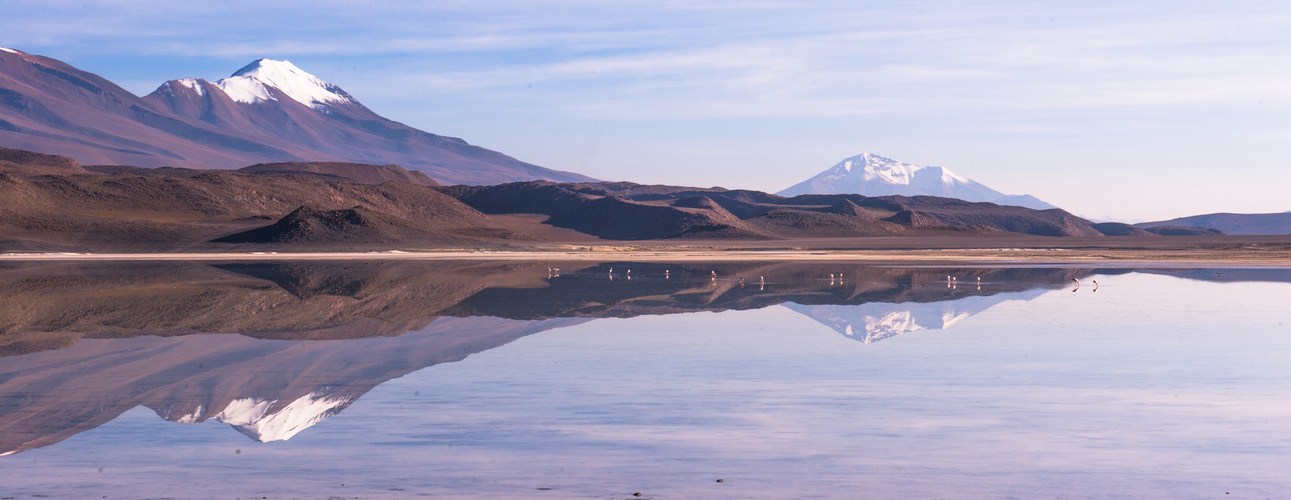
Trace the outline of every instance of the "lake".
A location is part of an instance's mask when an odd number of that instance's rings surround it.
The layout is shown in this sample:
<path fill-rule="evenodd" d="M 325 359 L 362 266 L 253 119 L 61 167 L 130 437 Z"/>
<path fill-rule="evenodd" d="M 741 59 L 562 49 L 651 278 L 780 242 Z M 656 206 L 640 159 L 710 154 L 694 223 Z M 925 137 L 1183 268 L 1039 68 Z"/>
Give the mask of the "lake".
<path fill-rule="evenodd" d="M 0 495 L 11 498 L 701 498 L 1278 498 L 1291 488 L 1291 269 L 873 267 L 846 263 L 607 263 L 282 262 L 274 263 L 23 264 L 0 267 Z"/>

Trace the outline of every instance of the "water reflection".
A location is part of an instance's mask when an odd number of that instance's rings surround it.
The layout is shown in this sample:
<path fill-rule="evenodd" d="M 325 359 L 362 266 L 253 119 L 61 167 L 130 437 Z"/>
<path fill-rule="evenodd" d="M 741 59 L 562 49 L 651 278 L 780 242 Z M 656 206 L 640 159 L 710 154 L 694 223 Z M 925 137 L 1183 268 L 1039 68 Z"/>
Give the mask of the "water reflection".
<path fill-rule="evenodd" d="M 0 299 L 9 306 L 0 312 L 0 357 L 68 347 L 81 338 L 125 338 L 146 335 L 170 336 L 200 333 L 236 333 L 260 339 L 331 340 L 398 335 L 423 328 L 440 316 L 464 317 L 479 316 L 529 320 L 563 317 L 600 318 L 706 311 L 755 309 L 788 302 L 807 305 L 853 305 L 877 302 L 925 303 L 1059 286 L 1073 278 L 1089 275 L 1095 270 L 886 268 L 834 265 L 784 264 L 698 264 L 676 265 L 631 263 L 561 264 L 559 275 L 550 272 L 551 264 L 463 264 L 416 262 L 343 262 L 335 263 L 283 263 L 204 265 L 179 263 L 107 265 L 54 264 L 0 269 Z M 943 287 L 939 281 L 948 274 L 962 277 L 966 283 L 980 277 L 985 286 Z M 739 287 L 740 276 L 758 276 L 761 286 Z M 622 279 L 633 268 L 633 279 L 610 280 L 615 266 Z"/>
<path fill-rule="evenodd" d="M 845 336 L 868 344 L 907 333 L 923 330 L 938 330 L 945 329 L 973 315 L 977 314 L 1006 301 L 1015 300 L 1025 301 L 1033 299 L 1047 292 L 1043 287 L 1021 292 L 1006 292 L 985 296 L 972 296 L 935 302 L 884 303 L 878 302 L 856 305 L 808 305 L 789 303 L 785 306 L 832 328 Z"/>
<path fill-rule="evenodd" d="M 189 424 L 218 419 L 257 441 L 283 440 L 337 413 L 380 383 L 438 363 L 455 361 L 533 333 L 585 321 L 577 319 L 518 321 L 493 318 L 440 318 L 421 330 L 399 336 L 320 341 L 292 341 L 254 338 L 230 334 L 155 336 L 113 339 L 85 339 L 66 349 L 3 358 L 0 368 L 0 453 L 10 453 L 49 445 L 105 423 L 136 406 L 145 405 L 166 420 Z"/>
<path fill-rule="evenodd" d="M 107 423 L 132 408 L 144 405 L 166 420 L 188 424 L 217 420 L 260 442 L 285 440 L 340 412 L 378 384 L 436 364 L 459 360 L 532 334 L 600 318 L 754 309 L 782 304 L 865 344 L 923 329 L 943 329 L 1006 301 L 1027 301 L 1086 276 L 1124 273 L 1128 270 L 1058 269 L 884 268 L 837 264 L 765 263 L 677 264 L 625 263 L 537 263 L 338 262 L 334 263 L 50 265 L 9 267 L 0 272 L 0 363 L 0 456 L 46 446 Z M 1152 271 L 1205 280 L 1212 271 Z M 1213 279 L 1239 280 L 1243 273 L 1235 269 Z M 741 286 L 741 278 L 752 276 L 754 286 Z"/>

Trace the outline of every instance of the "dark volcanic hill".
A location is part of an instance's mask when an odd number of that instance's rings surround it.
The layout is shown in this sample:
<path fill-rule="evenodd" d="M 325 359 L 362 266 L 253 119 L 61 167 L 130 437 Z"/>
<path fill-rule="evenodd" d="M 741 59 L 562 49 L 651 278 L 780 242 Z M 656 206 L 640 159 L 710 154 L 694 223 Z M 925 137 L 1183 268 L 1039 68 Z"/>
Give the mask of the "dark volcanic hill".
<path fill-rule="evenodd" d="M 1146 236 L 1152 234 L 1156 234 L 1129 224 L 1114 222 L 1105 222 L 1103 223 L 1096 223 L 1092 226 L 1105 235 L 1110 236 Z"/>
<path fill-rule="evenodd" d="M 1177 218 L 1171 220 L 1136 224 L 1136 226 L 1151 231 L 1155 228 L 1169 226 L 1180 227 L 1203 228 L 1220 231 L 1224 234 L 1237 235 L 1276 235 L 1291 234 L 1291 212 L 1278 213 L 1254 214 L 1217 213 Z M 1179 228 L 1172 231 L 1183 234 Z"/>
<path fill-rule="evenodd" d="M 1223 235 L 1224 233 L 1216 229 L 1190 226 L 1162 225 L 1164 226 L 1154 226 L 1144 229 L 1149 233 L 1166 236 L 1190 236 L 1213 235 Z"/>
<path fill-rule="evenodd" d="M 53 59 L 16 51 L 0 50 L 0 146 L 71 156 L 84 164 L 103 164 L 231 169 L 257 163 L 308 161 L 401 164 L 448 183 L 491 183 L 535 179 L 586 181 L 586 176 L 538 167 L 452 137 L 431 134 L 379 116 L 339 88 L 302 71 L 286 61 L 259 60 L 243 68 L 229 78 L 213 83 L 198 79 L 172 80 L 145 97 L 138 97 L 107 80 Z"/>
<path fill-rule="evenodd" d="M 88 174 L 91 173 L 85 169 L 74 159 L 63 156 L 42 154 L 34 152 L 0 147 L 0 171 L 18 175 L 65 175 Z"/>
<path fill-rule="evenodd" d="M 217 243 L 313 244 L 333 242 L 395 245 L 416 240 L 421 232 L 415 223 L 358 206 L 345 209 L 324 210 L 305 205 L 293 211 L 271 225 L 215 239 Z"/>

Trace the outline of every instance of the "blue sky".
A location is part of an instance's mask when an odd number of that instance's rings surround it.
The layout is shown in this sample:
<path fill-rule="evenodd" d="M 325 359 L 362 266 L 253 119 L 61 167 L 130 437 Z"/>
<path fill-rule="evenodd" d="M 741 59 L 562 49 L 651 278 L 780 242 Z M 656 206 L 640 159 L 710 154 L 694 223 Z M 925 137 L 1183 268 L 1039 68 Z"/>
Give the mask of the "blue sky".
<path fill-rule="evenodd" d="M 825 169 L 843 158 L 866 151 L 918 164 L 943 166 L 1006 193 L 1029 193 L 1083 216 L 1149 220 L 1212 212 L 1279 212 L 1291 209 L 1291 7 L 1284 2 L 922 2 L 636 1 L 252 2 L 191 3 L 147 0 L 126 2 L 5 0 L 0 45 L 57 58 L 145 94 L 167 79 L 195 76 L 215 81 L 260 56 L 287 60 L 341 87 L 380 114 L 431 132 L 455 136 L 533 163 L 605 179 L 778 191 Z"/>

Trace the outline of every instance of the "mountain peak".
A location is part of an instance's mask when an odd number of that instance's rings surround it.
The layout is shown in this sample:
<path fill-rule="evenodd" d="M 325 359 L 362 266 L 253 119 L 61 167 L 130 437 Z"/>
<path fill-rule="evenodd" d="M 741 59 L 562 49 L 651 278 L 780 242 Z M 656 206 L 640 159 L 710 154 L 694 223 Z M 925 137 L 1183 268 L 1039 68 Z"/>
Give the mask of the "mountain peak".
<path fill-rule="evenodd" d="M 196 78 L 184 78 L 165 82 L 158 90 L 173 95 L 177 91 L 176 87 L 180 87 L 185 88 L 199 96 L 204 96 L 206 92 L 202 85 L 206 81 Z"/>
<path fill-rule="evenodd" d="M 782 196 L 795 196 L 803 194 L 847 194 L 852 193 L 870 196 L 900 195 L 909 196 L 925 195 L 956 198 L 972 202 L 993 202 L 999 204 L 1017 205 L 1037 209 L 1055 208 L 1042 201 L 1029 196 L 1008 196 L 942 167 L 917 165 L 903 162 L 868 152 L 846 158 L 817 175 L 777 193 Z"/>
<path fill-rule="evenodd" d="M 330 106 L 341 104 L 358 104 L 351 96 L 336 86 L 300 69 L 290 62 L 262 58 L 256 60 L 240 69 L 231 76 L 216 82 L 235 102 L 250 103 L 277 100 L 271 88 L 291 99 L 315 109 L 324 109 Z"/>
<path fill-rule="evenodd" d="M 857 183 L 877 182 L 891 186 L 910 186 L 913 182 L 917 182 L 916 177 L 936 177 L 939 182 L 949 184 L 969 182 L 967 179 L 941 167 L 928 167 L 902 162 L 872 153 L 865 153 L 844 159 L 817 177 L 828 177 L 832 182 Z"/>

